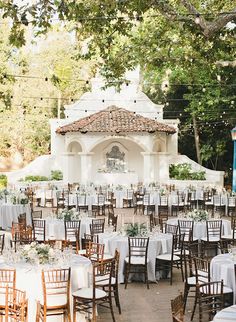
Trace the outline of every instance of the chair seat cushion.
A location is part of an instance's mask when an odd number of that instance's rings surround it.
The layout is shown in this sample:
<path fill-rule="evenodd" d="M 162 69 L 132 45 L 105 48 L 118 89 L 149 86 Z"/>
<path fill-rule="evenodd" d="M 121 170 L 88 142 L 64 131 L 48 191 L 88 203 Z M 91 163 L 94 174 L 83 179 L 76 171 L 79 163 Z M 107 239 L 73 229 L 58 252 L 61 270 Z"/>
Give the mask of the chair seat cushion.
<path fill-rule="evenodd" d="M 72 293 L 72 296 L 88 299 L 92 299 L 93 297 L 93 288 L 82 288 Z M 95 293 L 95 297 L 96 299 L 100 299 L 106 297 L 107 295 L 108 294 L 104 291 L 100 289 L 96 288 Z"/>
<path fill-rule="evenodd" d="M 145 257 L 143 256 L 131 256 L 130 264 L 131 263 L 133 265 L 145 265 Z M 125 260 L 126 263 L 129 263 L 129 257 L 126 257 Z M 149 261 L 149 259 L 147 259 L 147 264 Z"/>
<path fill-rule="evenodd" d="M 229 235 L 222 235 L 222 239 L 231 239 L 229 240 L 233 239 L 233 232 Z"/>
<path fill-rule="evenodd" d="M 99 286 L 104 286 L 109 284 L 109 275 L 104 275 L 106 276 L 100 276 L 96 277 L 96 285 Z M 116 284 L 116 280 L 113 276 L 111 279 L 111 285 L 112 285 Z"/>
<path fill-rule="evenodd" d="M 159 255 L 155 258 L 159 260 L 171 261 L 172 257 L 172 255 L 170 254 L 162 254 L 160 255 Z M 180 257 L 175 255 L 173 255 L 173 261 L 181 260 L 180 259 Z"/>
<path fill-rule="evenodd" d="M 220 240 L 219 237 L 215 236 L 210 236 L 209 238 L 209 242 L 218 242 Z M 201 240 L 204 241 L 208 241 L 207 238 L 208 237 L 202 237 Z"/>
<path fill-rule="evenodd" d="M 190 276 L 192 277 L 188 277 L 187 280 L 187 284 L 190 285 L 196 285 L 196 277 L 194 276 Z"/>
<path fill-rule="evenodd" d="M 54 294 L 52 295 L 47 295 L 47 307 L 62 306 L 66 305 L 67 303 L 67 299 L 66 295 L 58 294 Z M 41 306 L 43 302 L 44 301 L 40 301 Z"/>

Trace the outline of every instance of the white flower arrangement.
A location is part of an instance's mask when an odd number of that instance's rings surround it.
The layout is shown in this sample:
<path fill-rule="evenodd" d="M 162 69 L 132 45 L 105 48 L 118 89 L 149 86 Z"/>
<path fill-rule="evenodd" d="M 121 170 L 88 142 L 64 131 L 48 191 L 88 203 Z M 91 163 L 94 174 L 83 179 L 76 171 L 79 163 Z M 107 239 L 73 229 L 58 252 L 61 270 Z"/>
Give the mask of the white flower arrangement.
<path fill-rule="evenodd" d="M 54 262 L 56 259 L 54 250 L 49 245 L 45 244 L 39 244 L 35 242 L 31 242 L 33 243 L 24 246 L 21 252 L 21 257 L 22 257 L 27 261 L 25 262 L 29 262 L 33 264 L 46 264 Z"/>
<path fill-rule="evenodd" d="M 78 220 L 82 219 L 81 218 L 80 214 L 75 209 L 71 209 L 69 210 L 62 210 L 62 211 L 58 213 L 57 218 L 65 221 Z"/>
<path fill-rule="evenodd" d="M 196 222 L 200 222 L 208 220 L 210 216 L 209 217 L 209 213 L 205 210 L 198 209 L 194 209 L 194 210 L 188 213 L 187 216 L 190 219 L 194 220 Z"/>
<path fill-rule="evenodd" d="M 21 204 L 26 205 L 29 201 L 28 197 L 24 194 L 26 193 L 20 192 L 18 193 L 11 193 L 10 196 L 11 202 L 14 204 Z"/>

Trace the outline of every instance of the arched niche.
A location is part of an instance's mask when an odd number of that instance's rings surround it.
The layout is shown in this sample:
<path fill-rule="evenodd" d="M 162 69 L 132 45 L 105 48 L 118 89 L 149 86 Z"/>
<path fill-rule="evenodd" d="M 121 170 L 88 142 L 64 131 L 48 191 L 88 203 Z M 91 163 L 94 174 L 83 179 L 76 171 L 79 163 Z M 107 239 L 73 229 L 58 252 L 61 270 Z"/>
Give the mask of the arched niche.
<path fill-rule="evenodd" d="M 73 141 L 69 143 L 67 147 L 67 152 L 73 153 L 78 154 L 76 153 L 82 152 L 82 148 L 79 142 L 75 141 Z"/>
<path fill-rule="evenodd" d="M 166 152 L 166 142 L 163 140 L 159 139 L 155 141 L 153 147 L 153 152 Z"/>

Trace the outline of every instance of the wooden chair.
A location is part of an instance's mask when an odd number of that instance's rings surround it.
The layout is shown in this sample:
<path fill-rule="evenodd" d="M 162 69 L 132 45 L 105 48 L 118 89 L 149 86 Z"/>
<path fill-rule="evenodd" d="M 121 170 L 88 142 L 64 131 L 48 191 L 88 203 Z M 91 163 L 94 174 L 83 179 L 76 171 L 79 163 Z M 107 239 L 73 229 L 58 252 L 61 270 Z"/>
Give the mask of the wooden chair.
<path fill-rule="evenodd" d="M 211 321 L 215 314 L 219 311 L 223 309 L 224 298 L 223 291 L 223 281 L 216 281 L 214 282 L 210 282 L 201 284 L 197 283 L 197 294 L 199 305 L 199 322 L 207 321 Z"/>
<path fill-rule="evenodd" d="M 98 194 L 97 197 L 97 201 L 96 203 L 92 205 L 92 212 L 95 216 L 95 218 L 98 214 L 98 216 L 101 215 L 105 216 L 105 195 L 101 194 Z"/>
<path fill-rule="evenodd" d="M 26 292 L 21 291 L 21 290 L 14 288 L 11 287 L 7 285 L 6 289 L 5 302 L 5 322 L 14 322 L 12 321 L 19 322 L 27 322 L 28 320 L 28 301 L 26 298 Z"/>
<path fill-rule="evenodd" d="M 16 270 L 14 269 L 5 269 L 1 268 L 0 271 L 0 314 L 4 313 L 5 312 L 6 300 L 5 302 L 6 287 L 8 286 L 14 288 L 16 287 Z"/>
<path fill-rule="evenodd" d="M 222 216 L 225 214 L 225 209 L 226 205 L 223 203 L 222 196 L 220 195 L 214 195 L 213 198 L 213 207 L 214 205 L 213 211 L 214 215 L 215 213 L 219 213 L 221 217 Z"/>
<path fill-rule="evenodd" d="M 93 286 L 88 288 L 82 288 L 78 290 L 72 294 L 73 298 L 73 322 L 76 322 L 76 313 L 80 312 L 89 314 L 89 320 L 93 322 L 97 322 L 97 307 L 100 305 L 110 309 L 112 317 L 112 321 L 115 322 L 115 318 L 113 310 L 112 301 L 112 291 L 111 282 L 115 269 L 115 259 L 113 258 L 109 260 L 93 263 L 93 274 L 92 276 Z M 107 291 L 101 290 L 101 283 L 108 284 Z"/>
<path fill-rule="evenodd" d="M 210 265 L 210 261 L 206 258 L 204 258 L 194 257 L 194 262 L 196 278 L 196 285 L 202 285 L 205 283 L 210 283 L 212 282 L 211 278 Z M 223 298 L 228 297 L 230 302 L 233 302 L 233 290 L 230 288 L 223 285 L 222 291 L 223 295 Z M 194 303 L 194 307 L 192 313 L 191 320 L 193 320 L 194 314 L 196 309 L 196 305 L 199 304 L 199 296 L 197 288 L 196 289 L 196 294 Z"/>
<path fill-rule="evenodd" d="M 65 240 L 69 242 L 76 251 L 78 254 L 78 252 L 80 248 L 80 221 L 75 221 L 75 220 L 73 221 L 64 221 L 65 236 Z"/>
<path fill-rule="evenodd" d="M 198 239 L 196 238 L 194 238 L 193 235 L 194 221 L 192 220 L 178 220 L 178 232 L 181 234 L 185 234 L 185 237 L 184 242 L 188 243 L 193 241 Z"/>
<path fill-rule="evenodd" d="M 148 273 L 148 262 L 149 264 L 148 254 L 149 238 L 135 237 L 128 237 L 129 253 L 128 257 L 125 258 L 125 288 L 127 288 L 128 280 L 131 273 L 137 272 L 137 268 L 139 268 L 139 272 L 143 274 L 144 274 L 145 280 L 146 285 L 147 283 L 147 287 L 149 290 Z"/>
<path fill-rule="evenodd" d="M 12 223 L 11 234 L 12 234 L 11 245 L 13 245 L 16 253 L 17 249 L 17 245 L 20 245 L 29 244 L 34 241 L 33 235 L 33 231 L 31 226 L 26 226 L 25 228 L 24 224 L 14 223 Z"/>
<path fill-rule="evenodd" d="M 118 216 L 116 216 L 112 214 L 108 214 L 108 226 L 112 226 L 113 227 L 113 231 L 116 232 L 117 230 L 117 228 Z"/>
<path fill-rule="evenodd" d="M 172 216 L 177 216 L 179 211 L 183 211 L 185 206 L 184 201 L 182 195 L 177 195 L 172 197 L 174 197 L 174 199 L 171 206 L 171 212 Z"/>
<path fill-rule="evenodd" d="M 196 278 L 196 274 L 194 268 L 194 257 L 197 257 L 199 254 L 198 247 L 199 249 L 198 241 L 196 242 L 192 242 L 188 247 L 188 251 L 186 254 L 186 250 L 184 246 L 184 296 L 183 294 L 184 302 L 184 312 L 186 307 L 187 302 L 187 298 L 191 296 L 195 299 L 196 295 L 196 285 L 197 283 Z M 191 292 L 191 293 L 195 293 L 192 295 L 188 294 Z"/>
<path fill-rule="evenodd" d="M 27 224 L 26 223 L 26 213 L 23 213 L 19 215 L 18 218 L 18 223 L 24 226 L 25 228 Z"/>
<path fill-rule="evenodd" d="M 86 249 L 86 255 L 92 262 L 96 262 L 101 261 L 104 259 L 104 249 L 105 245 L 103 244 L 97 243 L 90 241 L 89 242 L 88 247 Z"/>
<path fill-rule="evenodd" d="M 83 211 L 87 212 L 88 210 L 87 198 L 86 194 L 82 194 L 78 195 L 77 193 L 77 203 L 79 212 L 82 211 Z"/>
<path fill-rule="evenodd" d="M 201 239 L 202 245 L 204 249 L 205 253 L 209 250 L 213 250 L 212 249 L 215 251 L 215 255 L 217 255 L 217 250 L 220 249 L 220 243 L 222 231 L 222 220 L 207 220 L 206 222 L 207 236 L 202 238 Z"/>
<path fill-rule="evenodd" d="M 33 226 L 34 240 L 36 240 L 38 242 L 45 242 L 46 234 L 46 221 L 44 220 L 38 219 L 34 219 L 33 222 Z"/>
<path fill-rule="evenodd" d="M 42 321 L 46 322 L 47 316 L 63 315 L 65 320 L 65 316 L 68 322 L 71 322 L 70 307 L 70 291 L 71 269 L 69 268 L 67 269 L 58 269 L 42 270 L 42 276 L 43 298 L 43 304 L 38 300 L 37 307 L 37 313 L 36 322 Z"/>
<path fill-rule="evenodd" d="M 36 211 L 32 211 L 31 214 L 32 221 L 35 219 L 42 219 L 42 210 L 38 210 Z"/>
<path fill-rule="evenodd" d="M 127 189 L 126 194 L 126 195 L 123 199 L 123 208 L 131 208 L 133 206 L 133 202 L 134 190 L 132 189 Z"/>
<path fill-rule="evenodd" d="M 173 322 L 184 322 L 184 303 L 182 294 L 181 294 L 177 296 L 177 297 L 172 300 L 171 299 L 171 304 L 172 316 Z"/>
<path fill-rule="evenodd" d="M 5 243 L 5 234 L 0 234 L 0 253 L 2 256 L 3 252 L 3 251 Z"/>
<path fill-rule="evenodd" d="M 164 233 L 168 234 L 177 235 L 178 230 L 178 226 L 177 225 L 165 224 L 164 227 Z"/>
<path fill-rule="evenodd" d="M 105 219 L 93 219 L 92 222 L 92 224 L 90 224 L 90 231 L 92 235 L 95 235 L 100 233 L 104 233 L 105 223 Z"/>
<path fill-rule="evenodd" d="M 155 215 L 155 204 L 153 203 L 151 203 L 151 199 L 150 194 L 145 194 L 143 198 L 143 213 L 146 213 L 148 215 L 153 214 L 154 217 Z"/>
<path fill-rule="evenodd" d="M 168 272 L 170 272 L 170 283 L 172 286 L 173 273 L 173 269 L 174 267 L 180 269 L 181 269 L 182 279 L 183 280 L 184 280 L 183 267 L 183 252 L 184 234 L 181 234 L 177 235 L 173 234 L 172 237 L 172 249 L 170 254 L 162 254 L 157 256 L 156 259 L 157 260 L 156 269 L 158 271 L 164 271 L 168 276 Z"/>
<path fill-rule="evenodd" d="M 54 208 L 53 207 L 54 205 L 53 196 L 53 190 L 46 190 L 45 193 L 45 207 L 47 207 L 49 203 L 50 207 Z"/>

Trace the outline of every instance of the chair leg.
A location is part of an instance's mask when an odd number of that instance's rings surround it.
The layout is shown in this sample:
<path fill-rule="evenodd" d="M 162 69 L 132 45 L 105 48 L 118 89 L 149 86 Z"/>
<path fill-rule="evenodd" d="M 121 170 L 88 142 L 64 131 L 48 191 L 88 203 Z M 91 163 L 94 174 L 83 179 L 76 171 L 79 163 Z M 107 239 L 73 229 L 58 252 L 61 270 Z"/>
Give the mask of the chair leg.
<path fill-rule="evenodd" d="M 184 312 L 182 313 L 186 313 L 185 312 L 187 301 L 188 294 L 189 290 L 189 287 L 187 283 L 185 283 L 184 290 L 184 294 L 183 298 L 184 304 Z"/>
<path fill-rule="evenodd" d="M 110 293 L 109 298 L 109 304 L 111 312 L 112 317 L 112 321 L 115 322 L 115 318 L 112 304 L 112 298 Z"/>
<path fill-rule="evenodd" d="M 119 293 L 118 286 L 114 286 L 114 294 L 116 305 L 118 308 L 119 314 L 121 314 L 121 309 L 119 297 Z"/>
<path fill-rule="evenodd" d="M 73 302 L 73 322 L 76 322 L 76 300 L 74 297 Z"/>
<path fill-rule="evenodd" d="M 195 297 L 193 309 L 191 317 L 191 321 L 192 321 L 195 313 L 197 302 L 197 293 L 196 291 Z"/>
<path fill-rule="evenodd" d="M 125 264 L 125 290 L 127 288 L 128 280 L 129 273 L 128 264 Z"/>

